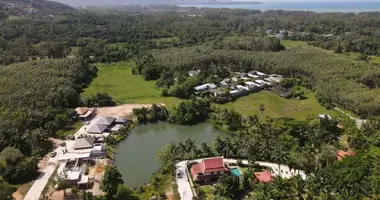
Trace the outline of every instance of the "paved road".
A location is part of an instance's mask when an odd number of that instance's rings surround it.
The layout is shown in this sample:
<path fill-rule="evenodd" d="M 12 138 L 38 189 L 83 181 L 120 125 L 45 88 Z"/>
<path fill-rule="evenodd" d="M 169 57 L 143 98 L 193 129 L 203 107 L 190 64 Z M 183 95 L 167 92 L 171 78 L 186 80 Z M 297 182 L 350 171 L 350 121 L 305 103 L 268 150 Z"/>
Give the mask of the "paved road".
<path fill-rule="evenodd" d="M 357 128 L 360 129 L 362 125 L 366 123 L 367 121 L 367 120 L 356 118 L 350 115 L 344 111 L 336 107 L 334 107 L 334 110 L 338 111 L 342 113 L 351 119 L 355 121 Z"/>
<path fill-rule="evenodd" d="M 180 172 L 182 175 L 182 177 L 180 178 L 176 177 L 176 181 L 178 186 L 178 191 L 180 195 L 182 200 L 192 200 L 193 198 L 192 188 L 191 188 L 186 171 L 186 165 L 187 161 L 182 161 L 176 164 L 176 170 Z"/>
<path fill-rule="evenodd" d="M 41 171 L 41 173 L 37 179 L 34 182 L 32 186 L 29 190 L 24 198 L 24 200 L 37 200 L 40 198 L 41 194 L 47 183 L 50 177 L 51 177 L 55 170 L 58 165 L 59 161 L 58 160 L 60 154 L 61 156 L 62 152 L 60 148 L 60 147 L 55 150 L 57 152 L 57 156 L 48 160 L 48 167 L 47 167 Z"/>

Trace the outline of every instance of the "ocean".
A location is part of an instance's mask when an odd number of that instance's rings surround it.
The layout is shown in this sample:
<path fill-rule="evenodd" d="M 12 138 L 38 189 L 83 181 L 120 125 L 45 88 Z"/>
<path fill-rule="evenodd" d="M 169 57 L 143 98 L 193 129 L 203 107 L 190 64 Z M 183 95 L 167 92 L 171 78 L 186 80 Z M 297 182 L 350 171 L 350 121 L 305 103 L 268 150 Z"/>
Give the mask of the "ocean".
<path fill-rule="evenodd" d="M 287 10 L 291 11 L 295 10 L 302 11 L 325 12 L 355 12 L 380 11 L 380 1 L 361 1 L 333 2 L 335 1 L 317 2 L 306 1 L 304 2 L 281 2 L 275 3 L 251 4 L 217 4 L 187 5 L 181 5 L 184 6 L 205 7 L 212 8 L 221 8 L 242 9 L 246 9 L 263 10 L 261 11 L 270 10 Z"/>

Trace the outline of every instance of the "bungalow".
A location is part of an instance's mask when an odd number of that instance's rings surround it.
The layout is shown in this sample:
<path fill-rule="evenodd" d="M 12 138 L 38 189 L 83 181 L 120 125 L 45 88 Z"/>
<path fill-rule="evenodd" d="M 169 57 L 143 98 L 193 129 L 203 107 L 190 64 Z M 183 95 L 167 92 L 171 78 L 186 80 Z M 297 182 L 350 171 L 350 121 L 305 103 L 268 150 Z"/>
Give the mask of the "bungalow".
<path fill-rule="evenodd" d="M 254 173 L 254 179 L 255 179 L 259 182 L 265 183 L 266 182 L 270 182 L 274 179 L 272 179 L 272 175 L 271 172 L 267 171 L 263 172 L 258 172 Z"/>
<path fill-rule="evenodd" d="M 248 73 L 248 76 L 252 78 L 258 78 L 261 77 L 255 74 Z"/>
<path fill-rule="evenodd" d="M 199 163 L 192 165 L 190 170 L 192 175 L 193 181 L 200 182 L 204 182 L 216 180 L 220 175 L 229 173 L 229 170 L 227 166 L 224 162 L 223 157 L 214 157 L 216 158 L 211 158 L 203 159 L 201 163 Z"/>
<path fill-rule="evenodd" d="M 101 134 L 106 131 L 107 131 L 108 127 L 108 125 L 100 124 L 91 124 L 87 127 L 85 127 L 86 132 L 90 134 Z"/>
<path fill-rule="evenodd" d="M 245 84 L 249 89 L 251 92 L 255 92 L 260 90 L 261 86 L 260 85 L 253 82 L 245 82 Z"/>
<path fill-rule="evenodd" d="M 236 98 L 250 94 L 249 93 L 249 91 L 245 89 L 239 88 L 236 89 L 229 92 L 232 97 L 235 98 Z"/>
<path fill-rule="evenodd" d="M 247 81 L 252 79 L 248 77 L 241 77 L 241 79 Z"/>
<path fill-rule="evenodd" d="M 260 87 L 263 87 L 261 88 L 269 86 L 271 84 L 263 80 L 255 80 L 254 82 L 260 85 Z"/>
<path fill-rule="evenodd" d="M 228 86 L 228 83 L 224 81 L 221 81 L 220 84 L 220 86 L 225 86 L 223 87 Z"/>
<path fill-rule="evenodd" d="M 217 88 L 217 86 L 213 83 L 206 83 L 208 84 L 204 84 L 196 87 L 194 89 L 198 92 L 206 90 L 209 90 Z"/>
<path fill-rule="evenodd" d="M 232 82 L 236 82 L 235 83 L 239 81 L 237 77 L 233 77 L 232 79 L 231 77 Z"/>
<path fill-rule="evenodd" d="M 243 89 L 248 91 L 251 90 L 247 87 L 241 85 L 237 85 L 236 88 L 241 89 Z"/>
<path fill-rule="evenodd" d="M 83 120 L 87 120 L 92 117 L 94 113 L 94 109 L 86 107 L 77 107 L 75 110 L 77 115 L 79 119 Z"/>
<path fill-rule="evenodd" d="M 266 74 L 259 71 L 250 71 L 249 74 L 254 75 L 261 76 L 265 76 Z"/>
<path fill-rule="evenodd" d="M 345 157 L 354 156 L 356 153 L 352 151 L 348 151 L 340 150 L 336 152 L 337 159 L 340 161 L 344 159 Z"/>
<path fill-rule="evenodd" d="M 111 128 L 110 131 L 112 132 L 116 132 L 125 127 L 125 125 L 123 124 L 117 124 Z"/>
<path fill-rule="evenodd" d="M 105 125 L 109 126 L 115 122 L 116 118 L 114 117 L 107 117 L 99 116 L 97 117 L 93 120 L 92 120 L 91 124 L 98 124 Z"/>
<path fill-rule="evenodd" d="M 264 78 L 264 81 L 268 82 L 270 86 L 273 86 L 277 84 L 278 82 L 270 77 L 266 78 Z"/>
<path fill-rule="evenodd" d="M 94 146 L 94 144 L 95 138 L 91 137 L 88 137 L 84 138 L 76 139 L 75 144 L 74 142 L 74 147 L 72 147 L 76 150 L 80 149 L 84 149 L 93 148 Z"/>
<path fill-rule="evenodd" d="M 128 120 L 126 117 L 116 117 L 115 122 L 117 124 L 126 124 Z"/>
<path fill-rule="evenodd" d="M 249 87 L 260 87 L 260 85 L 254 82 L 248 81 L 243 83 L 245 83 L 245 85 L 247 85 Z"/>

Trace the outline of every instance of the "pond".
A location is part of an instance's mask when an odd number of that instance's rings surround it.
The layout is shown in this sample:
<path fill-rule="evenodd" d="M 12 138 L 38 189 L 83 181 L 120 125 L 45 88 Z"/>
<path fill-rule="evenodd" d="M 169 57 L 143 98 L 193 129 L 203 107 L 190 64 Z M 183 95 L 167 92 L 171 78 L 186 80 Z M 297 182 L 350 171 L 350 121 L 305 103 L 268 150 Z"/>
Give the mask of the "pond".
<path fill-rule="evenodd" d="M 149 183 L 153 174 L 160 168 L 160 163 L 157 162 L 156 157 L 157 151 L 166 145 L 172 142 L 182 142 L 189 138 L 196 141 L 198 145 L 203 142 L 210 143 L 214 141 L 217 136 L 225 135 L 225 133 L 214 128 L 210 125 L 212 124 L 204 123 L 193 126 L 184 126 L 160 122 L 156 124 L 139 125 L 133 129 L 127 139 L 121 142 L 116 148 L 115 163 L 122 175 L 125 183 L 130 187 L 137 187 L 144 183 Z"/>

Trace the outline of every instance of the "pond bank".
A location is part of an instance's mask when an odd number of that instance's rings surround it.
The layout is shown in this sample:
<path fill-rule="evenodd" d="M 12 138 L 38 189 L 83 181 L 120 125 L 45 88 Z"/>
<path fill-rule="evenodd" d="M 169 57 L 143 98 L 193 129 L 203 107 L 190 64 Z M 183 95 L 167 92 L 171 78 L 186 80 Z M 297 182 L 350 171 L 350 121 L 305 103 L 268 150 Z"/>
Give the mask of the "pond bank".
<path fill-rule="evenodd" d="M 137 187 L 144 183 L 149 183 L 153 174 L 157 172 L 161 165 L 156 159 L 157 151 L 166 145 L 172 142 L 182 142 L 188 139 L 195 140 L 196 144 L 199 144 L 203 142 L 209 143 L 214 141 L 216 137 L 225 135 L 227 134 L 216 129 L 209 123 L 203 123 L 192 126 L 185 126 L 161 122 L 154 124 L 138 125 L 132 130 L 127 138 L 116 145 L 115 153 L 114 165 L 117 166 L 123 177 L 124 182 L 130 187 Z"/>

